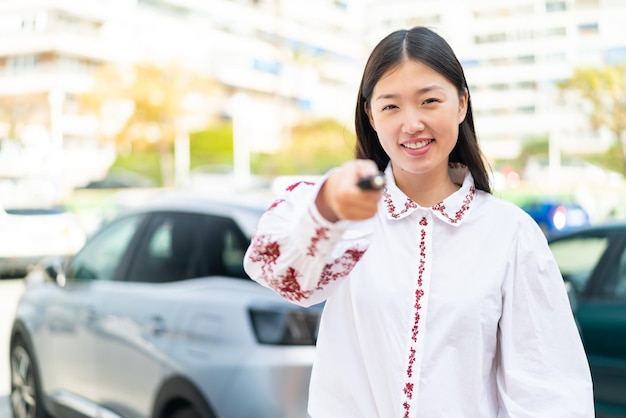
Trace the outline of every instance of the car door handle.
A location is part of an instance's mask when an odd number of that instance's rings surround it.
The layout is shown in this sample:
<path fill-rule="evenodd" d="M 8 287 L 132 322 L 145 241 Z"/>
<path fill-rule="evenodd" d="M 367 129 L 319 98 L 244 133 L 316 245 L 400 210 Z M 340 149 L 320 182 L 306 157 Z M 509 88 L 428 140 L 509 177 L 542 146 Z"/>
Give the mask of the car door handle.
<path fill-rule="evenodd" d="M 85 310 L 85 318 L 86 322 L 90 323 L 96 321 L 98 316 L 96 308 L 93 306 L 87 306 Z"/>
<path fill-rule="evenodd" d="M 148 324 L 148 331 L 152 333 L 152 334 L 159 335 L 163 334 L 166 330 L 166 326 L 165 322 L 163 318 L 159 316 L 154 316 L 149 319 Z"/>

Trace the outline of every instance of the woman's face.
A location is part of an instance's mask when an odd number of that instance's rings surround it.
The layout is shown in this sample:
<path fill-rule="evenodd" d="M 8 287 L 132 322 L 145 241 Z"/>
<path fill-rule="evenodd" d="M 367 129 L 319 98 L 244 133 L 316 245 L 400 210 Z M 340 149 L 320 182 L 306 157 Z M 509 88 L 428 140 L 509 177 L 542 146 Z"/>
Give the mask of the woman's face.
<path fill-rule="evenodd" d="M 447 171 L 448 157 L 455 145 L 458 137 L 458 127 L 465 117 L 467 105 L 467 94 L 460 97 L 456 87 L 442 75 L 418 61 L 407 60 L 383 75 L 375 86 L 368 108 L 368 114 L 371 125 L 376 132 L 382 147 L 391 159 L 395 174 L 399 170 L 415 174 L 423 174 L 438 170 Z"/>

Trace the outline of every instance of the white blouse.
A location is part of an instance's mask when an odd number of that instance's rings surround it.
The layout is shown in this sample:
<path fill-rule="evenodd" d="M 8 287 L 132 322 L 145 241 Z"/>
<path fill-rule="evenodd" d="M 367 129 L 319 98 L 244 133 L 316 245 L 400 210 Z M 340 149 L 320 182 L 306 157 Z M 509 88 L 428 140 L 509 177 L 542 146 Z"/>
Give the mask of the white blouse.
<path fill-rule="evenodd" d="M 377 215 L 365 221 L 328 222 L 318 212 L 314 202 L 322 182 L 316 184 L 301 182 L 287 188 L 263 216 L 245 258 L 245 270 L 255 280 L 296 304 L 307 307 L 325 300 L 310 387 L 309 412 L 313 418 L 389 418 L 394 417 L 505 418 L 592 418 L 594 413 L 591 377 L 586 356 L 575 324 L 562 278 L 541 230 L 527 214 L 513 204 L 476 189 L 471 176 L 463 166 L 450 167 L 452 177 L 462 188 L 433 207 L 419 207 L 396 186 L 389 166 L 386 171 L 387 185 Z"/>

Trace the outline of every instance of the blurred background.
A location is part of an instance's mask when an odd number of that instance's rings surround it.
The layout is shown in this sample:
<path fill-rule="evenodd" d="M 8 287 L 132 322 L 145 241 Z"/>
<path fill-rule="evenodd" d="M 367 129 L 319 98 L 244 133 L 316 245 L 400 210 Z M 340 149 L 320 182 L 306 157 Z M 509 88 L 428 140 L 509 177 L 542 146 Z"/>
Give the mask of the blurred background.
<path fill-rule="evenodd" d="M 432 27 L 449 41 L 463 64 L 470 87 L 480 142 L 493 170 L 494 193 L 523 206 L 539 202 L 580 207 L 590 223 L 626 217 L 626 1 L 617 0 L 343 0 L 0 0 L 0 204 L 6 213 L 25 214 L 24 210 L 55 208 L 74 214 L 88 234 L 118 209 L 162 189 L 187 188 L 211 194 L 271 194 L 295 177 L 316 176 L 352 157 L 354 142 L 353 115 L 356 93 L 366 58 L 374 44 L 392 30 L 420 25 Z"/>

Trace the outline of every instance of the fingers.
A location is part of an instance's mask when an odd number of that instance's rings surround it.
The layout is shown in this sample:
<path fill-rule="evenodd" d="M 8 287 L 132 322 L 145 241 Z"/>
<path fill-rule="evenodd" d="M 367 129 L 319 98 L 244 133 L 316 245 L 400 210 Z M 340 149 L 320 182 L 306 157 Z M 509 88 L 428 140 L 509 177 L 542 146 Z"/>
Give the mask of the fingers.
<path fill-rule="evenodd" d="M 369 218 L 375 215 L 382 192 L 382 188 L 361 188 L 358 183 L 364 178 L 377 176 L 379 172 L 378 168 L 374 162 L 369 160 L 354 160 L 345 163 L 332 173 L 322 187 L 316 201 L 321 214 L 330 221 L 345 220 L 361 220 Z"/>

